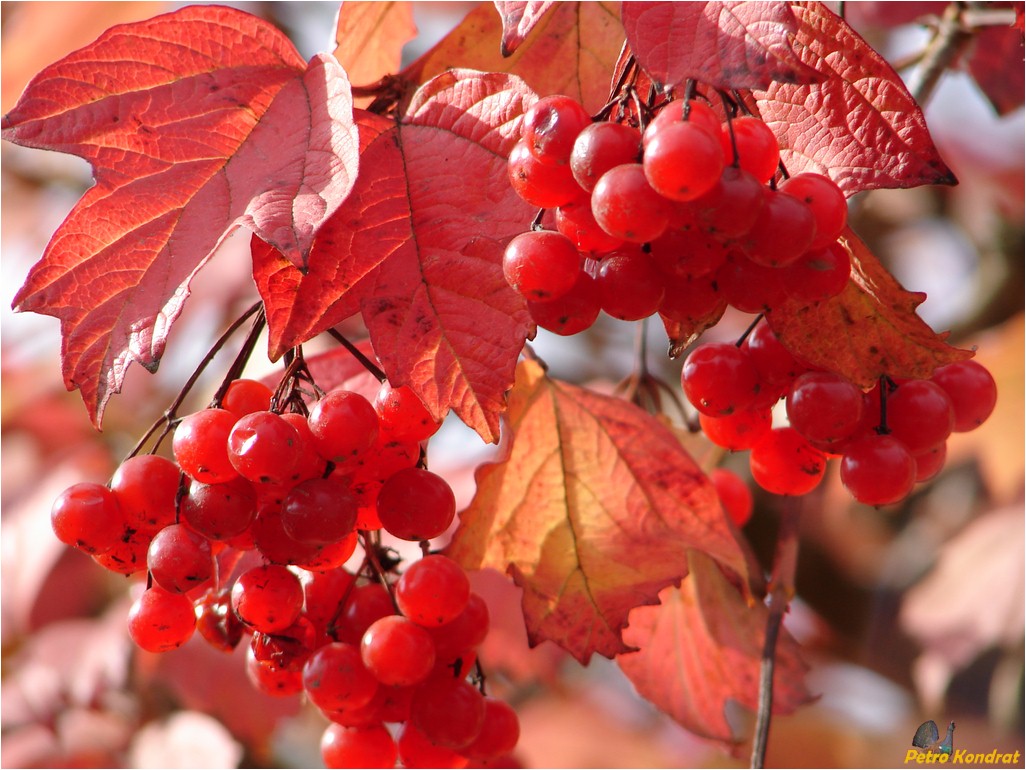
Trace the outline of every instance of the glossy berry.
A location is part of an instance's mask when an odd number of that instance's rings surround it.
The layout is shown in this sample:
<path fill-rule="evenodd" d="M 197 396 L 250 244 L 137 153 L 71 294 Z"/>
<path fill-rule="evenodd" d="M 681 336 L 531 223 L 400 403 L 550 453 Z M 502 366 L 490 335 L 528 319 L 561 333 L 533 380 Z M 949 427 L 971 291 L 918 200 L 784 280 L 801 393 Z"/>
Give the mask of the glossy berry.
<path fill-rule="evenodd" d="M 691 202 L 692 217 L 696 227 L 722 240 L 740 239 L 750 231 L 758 217 L 765 200 L 763 185 L 752 175 L 743 169 L 728 165 L 723 170 L 717 183 L 705 193 Z"/>
<path fill-rule="evenodd" d="M 230 600 L 230 592 L 226 590 L 215 591 L 210 589 L 195 605 L 196 615 L 196 628 L 206 642 L 216 649 L 225 652 L 232 652 L 243 638 L 244 626 L 231 609 Z"/>
<path fill-rule="evenodd" d="M 734 165 L 734 144 L 736 148 L 740 167 L 749 172 L 761 183 L 766 183 L 773 177 L 777 170 L 779 162 L 779 148 L 775 135 L 762 120 L 751 116 L 742 116 L 733 119 L 729 124 L 724 125 L 721 131 L 721 144 L 726 165 Z M 733 134 L 733 146 L 730 138 Z"/>
<path fill-rule="evenodd" d="M 425 679 L 434 667 L 436 656 L 434 641 L 426 629 L 399 615 L 391 615 L 376 620 L 363 635 L 361 642 L 361 656 L 365 665 L 382 684 L 393 686 L 406 686 L 416 684 Z"/>
<path fill-rule="evenodd" d="M 557 208 L 555 218 L 557 230 L 568 238 L 580 252 L 597 256 L 609 253 L 624 244 L 623 239 L 612 236 L 605 232 L 596 221 L 591 209 L 590 199 L 564 205 Z"/>
<path fill-rule="evenodd" d="M 781 282 L 788 297 L 803 304 L 808 305 L 839 295 L 849 283 L 851 275 L 851 262 L 847 251 L 838 243 L 833 243 L 822 249 L 813 248 L 806 252 L 793 262 L 781 270 Z"/>
<path fill-rule="evenodd" d="M 602 308 L 608 315 L 621 320 L 634 321 L 649 317 L 658 310 L 664 295 L 664 280 L 647 253 L 636 247 L 615 252 L 602 259 L 596 281 Z"/>
<path fill-rule="evenodd" d="M 727 260 L 716 272 L 716 280 L 727 302 L 737 309 L 747 313 L 758 313 L 773 309 L 785 301 L 786 294 L 782 281 L 783 270 L 755 263 L 742 254 L 732 251 Z"/>
<path fill-rule="evenodd" d="M 147 554 L 147 567 L 154 581 L 164 589 L 176 593 L 184 593 L 209 581 L 214 573 L 214 558 L 210 541 L 193 531 L 184 524 L 172 524 L 156 534 L 150 544 Z"/>
<path fill-rule="evenodd" d="M 646 128 L 643 135 L 643 144 L 646 149 L 653 138 L 665 128 L 681 122 L 685 120 L 685 110 L 687 114 L 686 121 L 700 128 L 716 140 L 719 148 L 720 135 L 722 124 L 719 118 L 709 105 L 697 100 L 692 100 L 687 104 L 682 101 L 674 101 L 667 104 L 660 110 Z"/>
<path fill-rule="evenodd" d="M 516 747 L 520 733 L 519 719 L 513 708 L 503 701 L 492 697 L 484 697 L 485 714 L 481 730 L 476 738 L 467 746 L 461 749 L 461 753 L 476 760 L 485 762 L 497 759 L 512 752 Z"/>
<path fill-rule="evenodd" d="M 206 484 L 192 480 L 187 494 L 182 498 L 180 505 L 180 518 L 198 533 L 212 540 L 228 540 L 246 531 L 255 519 L 257 502 L 256 494 L 251 483 L 241 477 L 222 484 Z"/>
<path fill-rule="evenodd" d="M 231 596 L 232 608 L 242 622 L 260 632 L 274 634 L 288 628 L 296 621 L 302 609 L 304 594 L 299 578 L 284 566 L 271 564 L 251 568 L 238 577 L 232 589 Z"/>
<path fill-rule="evenodd" d="M 447 557 L 435 554 L 424 557 L 413 563 L 396 583 L 395 600 L 401 612 L 416 623 L 426 627 L 441 626 L 456 619 L 468 604 L 470 593 L 469 579 L 461 566 Z"/>
<path fill-rule="evenodd" d="M 233 413 L 223 409 L 209 408 L 184 417 L 175 430 L 172 445 L 174 456 L 180 468 L 193 479 L 210 484 L 226 482 L 239 475 L 228 456 L 228 437 L 238 417 Z"/>
<path fill-rule="evenodd" d="M 720 267 L 725 263 L 728 253 L 728 248 L 714 237 L 699 230 L 686 230 L 671 228 L 649 245 L 651 261 L 661 273 L 672 278 L 688 280 L 713 274 Z"/>
<path fill-rule="evenodd" d="M 952 432 L 955 422 L 954 409 L 946 391 L 934 382 L 927 380 L 910 380 L 901 384 L 887 399 L 887 425 L 893 437 L 901 441 L 912 454 L 919 454 L 944 442 Z"/>
<path fill-rule="evenodd" d="M 507 246 L 504 253 L 502 266 L 505 279 L 514 289 L 528 300 L 537 302 L 554 300 L 571 290 L 581 269 L 581 256 L 574 244 L 563 234 L 552 231 L 529 231 L 516 236 Z"/>
<path fill-rule="evenodd" d="M 339 619 L 339 639 L 359 646 L 367 629 L 377 620 L 395 614 L 395 607 L 387 589 L 379 583 L 368 583 L 351 588 Z"/>
<path fill-rule="evenodd" d="M 534 157 L 546 163 L 564 165 L 568 163 L 575 141 L 582 130 L 591 124 L 590 116 L 580 103 L 566 95 L 550 95 L 538 100 L 525 112 L 521 130 L 521 137 Z"/>
<path fill-rule="evenodd" d="M 477 688 L 466 681 L 447 674 L 442 674 L 431 678 L 417 689 L 411 704 L 410 721 L 430 742 L 442 747 L 458 750 L 470 744 L 479 734 L 483 726 L 485 714 L 484 698 Z"/>
<path fill-rule="evenodd" d="M 573 335 L 592 327 L 601 310 L 601 299 L 596 281 L 592 276 L 581 270 L 573 287 L 565 294 L 554 300 L 546 302 L 528 302 L 528 309 L 533 319 L 538 326 L 563 336 Z"/>
<path fill-rule="evenodd" d="M 478 594 L 471 593 L 464 609 L 456 618 L 445 624 L 426 628 L 434 641 L 438 662 L 450 663 L 461 655 L 476 648 L 485 641 L 490 625 L 490 619 L 487 604 Z"/>
<path fill-rule="evenodd" d="M 611 235 L 631 242 L 644 243 L 659 237 L 667 229 L 670 213 L 670 203 L 649 185 L 641 163 L 620 165 L 606 172 L 598 181 L 592 193 L 591 202 L 594 217 L 603 230 Z"/>
<path fill-rule="evenodd" d="M 689 325 L 693 328 L 701 325 L 705 320 L 717 320 L 727 306 L 723 295 L 713 277 L 707 275 L 688 279 L 671 279 L 666 281 L 665 293 L 658 312 L 671 321 Z"/>
<path fill-rule="evenodd" d="M 759 378 L 763 383 L 774 385 L 789 384 L 809 367 L 803 364 L 784 346 L 768 323 L 762 322 L 750 333 L 742 347 L 746 350 Z"/>
<path fill-rule="evenodd" d="M 319 545 L 323 545 L 342 540 L 355 530 L 358 510 L 358 502 L 346 480 L 334 477 L 311 479 L 298 484 L 289 491 L 282 503 L 281 518 L 283 528 L 290 537 L 299 542 Z"/>
<path fill-rule="evenodd" d="M 127 527 L 155 531 L 175 522 L 175 504 L 181 478 L 181 471 L 175 463 L 158 455 L 137 455 L 126 460 L 118 467 L 111 480 L 111 490 L 116 497 Z"/>
<path fill-rule="evenodd" d="M 359 648 L 351 644 L 337 642 L 322 646 L 312 654 L 303 667 L 302 677 L 305 691 L 312 702 L 319 708 L 326 711 L 360 708 L 370 702 L 379 686 L 375 676 L 363 665 Z"/>
<path fill-rule="evenodd" d="M 574 178 L 582 189 L 589 192 L 593 191 L 600 178 L 608 171 L 620 165 L 639 163 L 641 156 L 641 137 L 637 129 L 623 124 L 608 122 L 599 122 L 589 126 L 577 137 L 570 159 L 570 165 Z"/>
<path fill-rule="evenodd" d="M 338 463 L 346 462 L 365 452 L 375 443 L 379 430 L 378 416 L 370 402 L 359 393 L 338 389 L 328 393 L 313 405 L 308 420 L 309 426 L 314 438 L 316 450 L 323 458 Z"/>
<path fill-rule="evenodd" d="M 73 484 L 62 492 L 55 501 L 51 510 L 51 525 L 56 536 L 62 542 L 90 554 L 100 554 L 111 550 L 119 541 L 125 529 L 125 520 L 115 495 L 104 485 L 88 482 Z"/>
<path fill-rule="evenodd" d="M 366 726 L 350 727 L 333 723 L 326 728 L 322 736 L 320 746 L 322 760 L 326 768 L 393 768 L 398 758 L 398 748 L 390 732 L 380 723 Z"/>
<path fill-rule="evenodd" d="M 706 343 L 695 348 L 685 360 L 682 372 L 682 388 L 690 403 L 699 411 L 710 416 L 717 417 L 729 415 L 746 408 L 752 403 L 759 392 L 760 387 L 756 373 L 746 351 L 728 343 Z"/>
<path fill-rule="evenodd" d="M 245 415 L 236 422 L 228 437 L 228 458 L 242 477 L 256 483 L 281 484 L 290 478 L 299 456 L 299 437 L 297 431 L 279 415 L 268 411 L 257 411 Z"/>
<path fill-rule="evenodd" d="M 239 417 L 255 412 L 270 410 L 271 400 L 273 396 L 273 391 L 261 381 L 249 379 L 236 379 L 231 382 L 221 402 L 221 408 L 232 412 Z"/>
<path fill-rule="evenodd" d="M 785 401 L 790 424 L 807 439 L 814 442 L 832 443 L 841 441 L 852 435 L 862 422 L 863 392 L 845 377 L 831 372 L 806 372 L 795 379 Z"/>
<path fill-rule="evenodd" d="M 772 428 L 751 450 L 749 460 L 753 479 L 760 487 L 773 494 L 799 496 L 811 492 L 820 482 L 825 472 L 826 458 L 824 454 L 810 445 L 807 440 L 791 427 Z"/>
<path fill-rule="evenodd" d="M 735 526 L 742 527 L 748 522 L 753 512 L 753 496 L 747 484 L 734 472 L 724 468 L 714 468 L 708 476 L 715 489 L 725 511 Z"/>
<path fill-rule="evenodd" d="M 907 496 L 914 486 L 916 474 L 916 463 L 906 446 L 893 436 L 873 433 L 854 442 L 847 447 L 840 464 L 841 481 L 857 501 L 870 505 L 877 506 L 895 503 Z"/>
<path fill-rule="evenodd" d="M 251 646 L 247 649 L 246 664 L 247 677 L 256 690 L 272 697 L 287 697 L 303 693 L 303 686 L 302 673 L 285 667 L 276 666 L 272 662 L 258 660 L 252 652 Z"/>
<path fill-rule="evenodd" d="M 983 423 L 992 413 L 997 400 L 997 388 L 994 378 L 985 367 L 973 360 L 967 360 L 946 365 L 937 369 L 930 380 L 940 386 L 950 398 L 954 412 L 954 432 L 966 432 L 974 429 Z"/>
<path fill-rule="evenodd" d="M 408 721 L 400 726 L 396 739 L 400 763 L 404 768 L 466 768 L 468 763 L 466 758 L 455 750 L 436 745 L 429 740 L 426 736 Z"/>
<path fill-rule="evenodd" d="M 400 441 L 422 442 L 436 433 L 442 423 L 433 418 L 418 396 L 407 386 L 396 387 L 385 381 L 378 390 L 373 404 L 379 418 L 381 431 Z"/>
<path fill-rule="evenodd" d="M 531 152 L 526 142 L 521 139 L 511 150 L 507 163 L 507 173 L 511 186 L 518 196 L 530 205 L 541 208 L 554 208 L 585 197 L 585 193 L 577 183 L 568 165 L 551 164 L 538 160 Z"/>
<path fill-rule="evenodd" d="M 665 197 L 675 201 L 692 201 L 709 191 L 717 184 L 724 167 L 722 152 L 717 138 L 713 138 L 706 130 L 691 122 L 668 125 L 654 135 L 645 148 L 643 163 L 645 174 L 652 188 Z"/>
<path fill-rule="evenodd" d="M 168 592 L 158 586 L 153 586 L 142 593 L 134 602 L 128 612 L 128 631 L 135 644 L 144 650 L 156 653 L 168 651 L 179 647 L 189 640 L 195 631 L 196 619 L 192 601 L 183 594 Z"/>
<path fill-rule="evenodd" d="M 734 451 L 748 450 L 757 443 L 772 427 L 771 411 L 768 407 L 744 409 L 721 417 L 714 417 L 700 412 L 699 418 L 702 429 L 708 439 L 718 446 Z"/>
<path fill-rule="evenodd" d="M 947 446 L 945 442 L 922 453 L 917 454 L 913 456 L 916 466 L 916 474 L 915 481 L 918 483 L 927 481 L 939 475 L 943 468 L 945 463 L 947 452 Z"/>
<path fill-rule="evenodd" d="M 805 203 L 812 213 L 816 223 L 816 234 L 809 248 L 816 249 L 824 248 L 835 242 L 847 223 L 847 202 L 845 196 L 836 183 L 828 177 L 814 173 L 802 173 L 791 177 L 780 184 L 778 190 L 783 193 L 794 197 Z"/>
<path fill-rule="evenodd" d="M 443 478 L 427 470 L 415 467 L 402 470 L 390 477 L 382 486 L 376 502 L 378 516 L 385 530 L 399 538 L 413 541 L 428 540 L 443 534 L 452 522 L 455 515 L 455 498 L 451 488 Z"/>
<path fill-rule="evenodd" d="M 814 217 L 810 208 L 801 200 L 767 188 L 764 193 L 764 202 L 751 227 L 740 242 L 743 251 L 752 262 L 767 267 L 782 268 L 798 260 L 811 246 L 816 233 Z"/>

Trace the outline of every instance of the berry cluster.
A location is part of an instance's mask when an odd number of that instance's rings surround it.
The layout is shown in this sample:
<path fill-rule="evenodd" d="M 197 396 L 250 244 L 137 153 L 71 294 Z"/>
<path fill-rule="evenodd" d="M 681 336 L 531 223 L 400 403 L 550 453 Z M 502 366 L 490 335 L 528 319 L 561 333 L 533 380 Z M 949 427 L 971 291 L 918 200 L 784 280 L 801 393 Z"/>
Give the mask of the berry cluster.
<path fill-rule="evenodd" d="M 829 457 L 839 457 L 841 480 L 857 501 L 876 506 L 895 503 L 905 498 L 917 483 L 933 478 L 943 467 L 949 434 L 973 430 L 988 418 L 996 402 L 996 385 L 988 370 L 972 360 L 939 367 L 929 379 L 882 380 L 867 393 L 841 375 L 807 366 L 788 352 L 765 323 L 759 323 L 742 344 L 708 343 L 697 346 L 686 358 L 682 372 L 682 387 L 690 403 L 698 410 L 702 430 L 712 442 L 731 451 L 750 450 L 750 467 L 754 482 L 767 491 L 784 495 L 803 495 L 814 489 L 823 477 Z M 772 408 L 783 398 L 788 425 L 773 425 Z"/>
<path fill-rule="evenodd" d="M 588 329 L 601 311 L 621 320 L 639 320 L 658 313 L 671 322 L 695 323 L 729 304 L 745 312 L 761 312 L 791 298 L 807 304 L 839 294 L 850 278 L 850 261 L 847 251 L 836 242 L 848 219 L 845 196 L 831 179 L 814 173 L 797 174 L 774 187 L 768 184 L 779 169 L 779 149 L 773 132 L 758 118 L 744 115 L 723 123 L 706 103 L 698 100 L 666 102 L 643 130 L 625 122 L 593 121 L 581 105 L 569 97 L 556 95 L 540 99 L 524 115 L 520 140 L 509 155 L 508 172 L 512 187 L 527 203 L 555 211 L 553 231 L 536 228 L 515 237 L 506 248 L 503 265 L 506 279 L 525 299 L 537 325 L 567 336 Z"/>
<path fill-rule="evenodd" d="M 248 674 L 260 691 L 281 697 L 303 693 L 332 720 L 321 745 L 328 767 L 393 767 L 398 757 L 406 767 L 453 767 L 503 756 L 515 747 L 519 725 L 511 709 L 467 680 L 489 626 L 488 610 L 459 565 L 442 555 L 425 555 L 397 576 L 397 561 L 379 544 L 378 529 L 403 540 L 423 542 L 444 534 L 455 517 L 455 496 L 445 480 L 420 466 L 421 446 L 439 427 L 411 390 L 383 384 L 373 403 L 355 391 L 329 391 L 305 414 L 271 412 L 272 390 L 256 380 L 234 380 L 219 404 L 182 418 L 172 436 L 173 461 L 157 455 L 138 455 L 123 462 L 108 485 L 81 482 L 62 492 L 52 508 L 51 521 L 58 539 L 89 554 L 103 567 L 127 575 L 147 571 L 147 586 L 129 610 L 128 629 L 137 646 L 154 653 L 176 649 L 198 631 L 213 647 L 230 652 L 249 634 Z M 367 555 L 358 575 L 345 568 L 359 541 Z M 402 723 L 396 731 L 386 730 L 385 723 Z"/>

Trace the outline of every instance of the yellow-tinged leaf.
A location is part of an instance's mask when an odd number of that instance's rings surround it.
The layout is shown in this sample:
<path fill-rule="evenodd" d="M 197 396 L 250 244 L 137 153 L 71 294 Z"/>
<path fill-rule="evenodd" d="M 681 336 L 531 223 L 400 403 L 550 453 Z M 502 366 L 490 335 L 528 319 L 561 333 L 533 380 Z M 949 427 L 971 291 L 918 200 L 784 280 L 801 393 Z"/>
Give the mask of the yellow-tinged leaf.
<path fill-rule="evenodd" d="M 526 361 L 518 366 L 516 385 L 509 397 L 508 429 L 511 445 L 507 459 L 478 469 L 476 498 L 461 515 L 461 525 L 449 547 L 449 554 L 467 569 L 490 568 L 508 571 L 524 590 L 523 609 L 531 643 L 553 640 L 585 663 L 593 652 L 609 657 L 630 650 L 619 635 L 632 608 L 656 602 L 659 591 L 685 577 L 689 548 L 705 552 L 745 582 L 747 570 L 742 550 L 708 479 L 666 425 L 629 402 L 548 378 L 538 364 Z"/>

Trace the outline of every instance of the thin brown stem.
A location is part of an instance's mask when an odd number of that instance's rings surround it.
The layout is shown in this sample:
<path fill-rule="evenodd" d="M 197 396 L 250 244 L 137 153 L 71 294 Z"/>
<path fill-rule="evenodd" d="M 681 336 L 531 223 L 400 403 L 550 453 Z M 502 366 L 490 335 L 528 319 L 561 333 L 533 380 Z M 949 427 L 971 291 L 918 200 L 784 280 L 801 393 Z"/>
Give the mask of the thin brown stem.
<path fill-rule="evenodd" d="M 777 643 L 784 614 L 795 591 L 794 587 L 798 550 L 798 527 L 801 509 L 800 498 L 784 498 L 781 507 L 781 515 L 773 570 L 768 595 L 768 613 L 761 661 L 757 717 L 751 757 L 751 768 L 764 768 L 769 734 L 772 718 L 772 707 Z"/>
<path fill-rule="evenodd" d="M 929 100 L 936 88 L 942 75 L 956 60 L 972 38 L 972 32 L 963 21 L 964 4 L 960 2 L 952 2 L 946 8 L 940 19 L 934 35 L 925 50 L 920 66 L 909 85 L 910 92 L 917 103 L 922 106 Z"/>
<path fill-rule="evenodd" d="M 387 375 L 350 341 L 335 329 L 328 329 L 327 333 L 349 351 L 361 364 L 364 368 L 382 383 L 387 382 Z"/>
<path fill-rule="evenodd" d="M 142 448 L 158 429 L 164 427 L 164 431 L 157 440 L 154 452 L 170 429 L 177 417 L 177 411 L 206 368 L 220 350 L 241 326 L 262 308 L 262 302 L 257 302 L 245 311 L 221 336 L 207 352 L 180 391 L 176 398 L 143 435 L 125 459 L 133 457 L 140 452 Z"/>

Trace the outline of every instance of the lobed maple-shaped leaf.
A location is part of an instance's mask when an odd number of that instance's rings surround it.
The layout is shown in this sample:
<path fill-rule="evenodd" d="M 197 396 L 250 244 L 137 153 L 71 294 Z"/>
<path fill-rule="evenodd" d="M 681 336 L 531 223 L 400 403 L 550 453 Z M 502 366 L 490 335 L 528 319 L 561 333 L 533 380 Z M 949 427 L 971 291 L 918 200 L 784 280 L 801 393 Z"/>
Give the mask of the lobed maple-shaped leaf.
<path fill-rule="evenodd" d="M 848 248 L 852 264 L 851 280 L 839 295 L 809 306 L 789 299 L 767 315 L 767 320 L 783 344 L 795 355 L 813 365 L 838 372 L 863 388 L 871 388 L 880 377 L 886 375 L 902 378 L 929 378 L 937 366 L 972 357 L 972 352 L 953 347 L 945 341 L 946 335 L 937 334 L 916 313 L 916 308 L 925 298 L 925 294 L 907 292 L 850 229 L 846 229 L 840 242 Z"/>
<path fill-rule="evenodd" d="M 904 188 L 927 184 L 954 184 L 956 179 L 940 157 L 928 131 L 922 111 L 893 68 L 841 18 L 819 2 L 793 2 L 791 6 L 799 24 L 793 47 L 801 61 L 827 76 L 823 82 L 808 84 L 773 83 L 764 89 L 753 91 L 754 109 L 776 134 L 781 148 L 781 159 L 790 174 L 813 172 L 828 175 L 849 195 L 862 190 L 881 188 Z"/>
<path fill-rule="evenodd" d="M 538 364 L 526 361 L 518 366 L 517 384 L 509 396 L 509 455 L 501 462 L 481 466 L 476 474 L 477 492 L 470 506 L 460 514 L 460 523 L 447 552 L 467 569 L 488 568 L 509 572 L 524 590 L 523 610 L 531 644 L 553 640 L 585 664 L 594 652 L 610 658 L 631 648 L 620 637 L 631 609 L 656 602 L 659 590 L 679 582 L 688 571 L 687 549 L 701 550 L 740 576 L 747 575 L 746 561 L 707 478 L 664 423 L 625 400 L 599 394 L 548 378 Z"/>
<path fill-rule="evenodd" d="M 248 14 L 228 8 L 192 6 L 145 21 L 113 27 L 94 42 L 41 71 L 3 121 L 3 138 L 21 145 L 76 154 L 91 163 L 96 180 L 61 225 L 13 301 L 16 309 L 53 315 L 61 320 L 63 374 L 68 389 L 79 388 L 94 424 L 99 425 L 107 400 L 121 388 L 127 367 L 135 360 L 151 371 L 157 368 L 170 327 L 180 314 L 190 281 L 229 232 L 241 224 L 251 229 L 297 264 L 304 264 L 315 231 L 345 198 L 356 175 L 358 162 L 349 83 L 342 68 L 329 56 L 316 56 L 307 66 L 278 29 Z"/>
<path fill-rule="evenodd" d="M 340 5 L 336 26 L 334 55 L 346 71 L 351 82 L 358 86 L 372 85 L 384 76 L 400 71 L 403 46 L 415 37 L 417 32 L 413 17 L 413 3 L 406 1 L 372 2 L 365 0 L 345 0 Z M 363 97 L 356 105 L 363 106 L 371 101 L 372 97 Z"/>
<path fill-rule="evenodd" d="M 622 3 L 621 16 L 628 43 L 640 66 L 660 85 L 671 88 L 689 78 L 723 89 L 764 88 L 772 82 L 807 83 L 823 79 L 817 71 L 808 67 L 793 52 L 790 44 L 798 25 L 786 2 L 669 2 L 653 1 Z"/>
<path fill-rule="evenodd" d="M 254 247 L 254 275 L 267 311 L 272 359 L 360 310 L 375 350 L 392 384 L 410 386 L 437 418 L 451 408 L 487 441 L 498 440 L 499 415 L 505 408 L 505 393 L 513 384 L 515 363 L 532 325 L 524 300 L 505 282 L 501 266 L 504 242 L 528 227 L 534 212 L 511 191 L 505 161 L 519 134 L 519 118 L 535 96 L 520 79 L 504 74 L 454 70 L 434 78 L 417 92 L 399 124 L 358 112 L 362 148 L 361 173 L 348 199 L 317 234 L 305 275 L 269 247 Z"/>
<path fill-rule="evenodd" d="M 755 711 L 758 705 L 759 678 L 768 611 L 764 603 L 749 604 L 708 556 L 692 550 L 688 554 L 689 573 L 678 588 L 668 587 L 659 592 L 660 605 L 635 608 L 629 615 L 629 625 L 622 634 L 625 642 L 639 649 L 617 657 L 618 664 L 641 695 L 694 734 L 725 742 L 737 741 L 723 713 L 729 699 Z M 772 711 L 776 714 L 787 714 L 812 699 L 803 682 L 807 667 L 801 659 L 797 642 L 782 628 L 777 644 Z"/>
<path fill-rule="evenodd" d="M 500 15 L 503 26 L 503 31 L 501 43 L 501 52 L 503 56 L 509 56 L 517 49 L 540 19 L 554 3 L 554 0 L 495 0 L 494 4 Z"/>
<path fill-rule="evenodd" d="M 1006 115 L 1023 106 L 1026 86 L 1026 71 L 1023 66 L 1023 32 L 1014 26 L 1002 27 L 984 27 L 976 33 L 973 43 L 973 49 L 968 61 L 968 69 L 973 78 L 999 115 Z M 1022 17 L 1022 5 L 1017 3 L 1016 12 L 1020 21 Z"/>
<path fill-rule="evenodd" d="M 538 95 L 563 94 L 576 98 L 589 112 L 596 112 L 607 102 L 609 75 L 623 45 L 624 36 L 619 17 L 619 4 L 611 2 L 585 2 L 568 1 L 555 3 L 548 13 L 535 20 L 525 39 L 508 57 L 502 56 L 503 22 L 492 3 L 482 3 L 442 40 L 401 73 L 404 78 L 414 82 L 422 82 L 450 68 L 453 62 L 459 62 L 461 66 L 489 72 L 506 72 L 520 76 Z"/>

